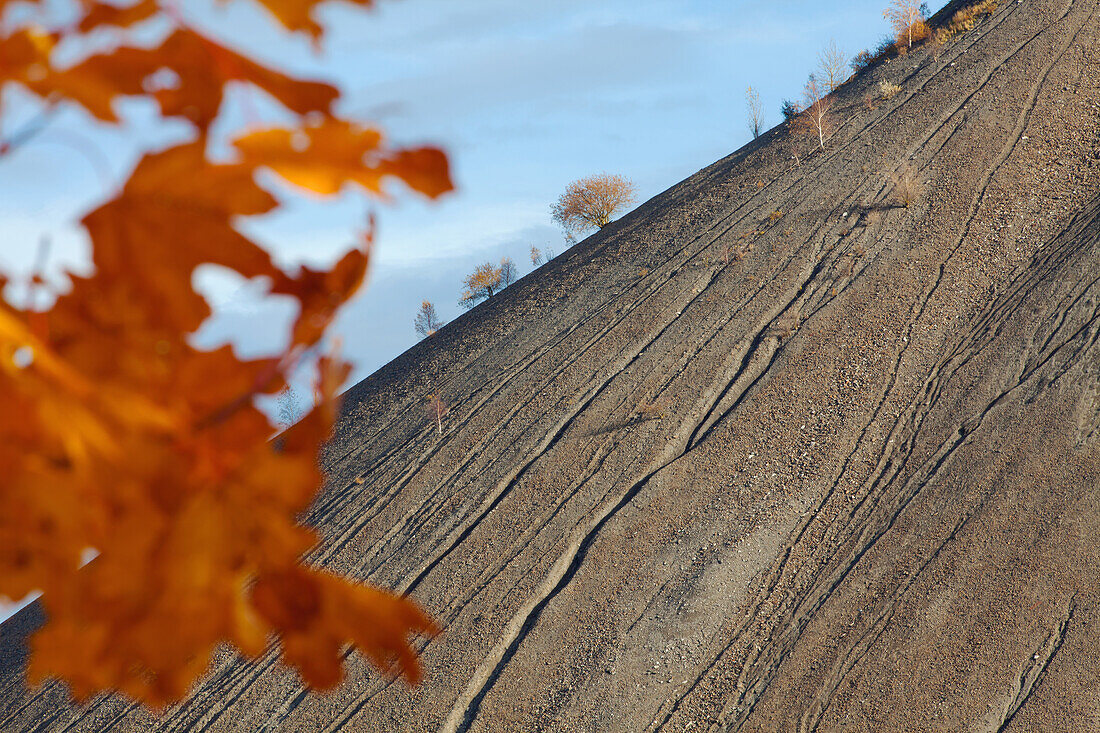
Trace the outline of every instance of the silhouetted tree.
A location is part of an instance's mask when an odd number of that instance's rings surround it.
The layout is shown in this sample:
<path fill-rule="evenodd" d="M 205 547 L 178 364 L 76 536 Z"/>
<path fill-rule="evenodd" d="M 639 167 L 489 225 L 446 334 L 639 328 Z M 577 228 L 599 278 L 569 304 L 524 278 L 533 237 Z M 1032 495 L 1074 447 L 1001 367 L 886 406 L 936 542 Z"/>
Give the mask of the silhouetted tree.
<path fill-rule="evenodd" d="M 508 257 L 503 257 L 500 264 L 501 278 L 501 287 L 507 287 L 517 280 L 517 270 L 514 261 Z"/>
<path fill-rule="evenodd" d="M 443 325 L 437 315 L 433 304 L 426 299 L 422 303 L 414 321 L 414 326 L 417 334 L 423 337 L 431 336 Z"/>
<path fill-rule="evenodd" d="M 602 228 L 612 221 L 613 217 L 635 201 L 636 187 L 630 180 L 620 175 L 601 173 L 572 182 L 551 209 L 553 219 L 560 224 L 568 236 L 573 237 L 593 228 Z"/>
<path fill-rule="evenodd" d="M 801 108 L 799 104 L 789 99 L 785 99 L 782 104 L 781 111 L 785 121 L 792 121 L 798 116 L 801 111 Z"/>

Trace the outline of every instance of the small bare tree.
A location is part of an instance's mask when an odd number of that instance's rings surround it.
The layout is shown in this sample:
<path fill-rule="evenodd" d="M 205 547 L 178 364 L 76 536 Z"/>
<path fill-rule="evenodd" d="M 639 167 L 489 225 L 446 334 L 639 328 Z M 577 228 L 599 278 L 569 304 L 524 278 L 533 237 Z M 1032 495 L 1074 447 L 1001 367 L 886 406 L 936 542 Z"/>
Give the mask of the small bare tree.
<path fill-rule="evenodd" d="M 899 52 L 904 53 L 911 49 L 914 42 L 919 41 L 928 36 L 929 30 L 924 21 L 924 4 L 915 0 L 892 0 L 891 4 L 883 13 L 895 32 L 895 42 Z"/>
<path fill-rule="evenodd" d="M 429 415 L 437 426 L 437 434 L 442 435 L 442 419 L 449 411 L 449 407 L 438 393 L 434 393 L 427 396 L 427 406 Z"/>
<path fill-rule="evenodd" d="M 832 108 L 833 104 L 814 74 L 810 74 L 804 90 L 805 111 L 801 114 L 807 131 L 817 135 L 820 149 L 824 150 L 824 140 L 831 134 L 833 126 Z"/>
<path fill-rule="evenodd" d="M 422 303 L 414 321 L 414 326 L 417 334 L 424 338 L 435 334 L 442 325 L 437 315 L 433 304 L 425 299 Z"/>
<path fill-rule="evenodd" d="M 838 47 L 834 39 L 818 54 L 818 69 L 820 74 L 821 82 L 825 88 L 826 93 L 830 93 L 840 86 L 846 79 L 846 74 L 848 65 L 847 58 Z"/>
<path fill-rule="evenodd" d="M 534 267 L 537 267 L 547 262 L 541 250 L 534 246 L 530 246 L 530 256 L 531 262 Z"/>
<path fill-rule="evenodd" d="M 296 423 L 302 418 L 304 410 L 297 392 L 291 385 L 287 385 L 278 395 L 277 400 L 277 415 L 280 429 L 287 429 Z"/>
<path fill-rule="evenodd" d="M 746 102 L 749 118 L 749 127 L 754 139 L 758 138 L 763 130 L 763 112 L 758 92 L 753 87 L 749 86 L 746 91 Z"/>
<path fill-rule="evenodd" d="M 517 271 L 516 266 L 513 260 L 507 256 L 502 258 L 500 265 L 501 277 L 501 287 L 507 287 L 516 281 L 517 277 Z"/>
<path fill-rule="evenodd" d="M 636 200 L 636 188 L 632 181 L 620 175 L 601 173 L 572 182 L 551 209 L 552 217 L 571 238 L 594 228 L 599 229 L 610 223 L 615 215 L 623 211 Z"/>

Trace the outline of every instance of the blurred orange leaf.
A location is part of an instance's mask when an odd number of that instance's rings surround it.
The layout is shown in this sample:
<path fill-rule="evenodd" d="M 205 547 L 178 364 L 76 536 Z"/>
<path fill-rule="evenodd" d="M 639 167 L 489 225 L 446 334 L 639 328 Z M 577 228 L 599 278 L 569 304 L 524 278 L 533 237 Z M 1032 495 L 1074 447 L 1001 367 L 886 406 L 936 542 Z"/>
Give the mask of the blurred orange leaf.
<path fill-rule="evenodd" d="M 128 27 L 150 18 L 158 12 L 159 8 L 156 0 L 141 0 L 126 7 L 104 2 L 87 2 L 87 10 L 78 27 L 81 32 L 88 32 L 102 26 Z"/>
<path fill-rule="evenodd" d="M 254 396 L 277 393 L 303 353 L 324 343 L 339 309 L 359 289 L 368 267 L 372 230 L 331 268 L 285 272 L 234 226 L 238 218 L 271 212 L 279 202 L 255 182 L 262 167 L 309 191 L 332 195 L 351 182 L 378 198 L 390 177 L 431 198 L 451 189 L 446 157 L 434 148 L 404 150 L 385 147 L 381 133 L 329 115 L 339 90 L 326 84 L 292 79 L 193 31 L 178 24 L 155 48 L 122 47 L 61 69 L 53 64 L 54 33 L 18 27 L 0 38 L 0 81 L 16 81 L 51 102 L 69 99 L 103 121 L 118 122 L 113 103 L 123 95 L 155 99 L 166 117 L 184 117 L 198 126 L 198 139 L 143 156 L 120 191 L 81 220 L 92 242 L 93 275 L 71 275 L 72 287 L 42 313 L 0 299 L 0 564 L 0 595 L 17 598 L 39 589 L 49 621 L 33 638 L 29 678 L 62 677 L 79 700 L 112 688 L 155 706 L 178 700 L 206 669 L 215 645 L 227 640 L 254 658 L 275 638 L 308 684 L 324 688 L 339 682 L 343 645 L 354 644 L 381 669 L 397 668 L 413 682 L 421 678 L 410 635 L 435 633 L 433 622 L 411 601 L 301 563 L 319 536 L 297 522 L 322 485 L 318 454 L 338 415 L 338 392 L 351 367 L 331 354 L 316 360 L 317 403 L 305 417 L 276 441 Z M 191 340 L 211 309 L 194 287 L 195 271 L 206 263 L 266 282 L 271 293 L 292 297 L 301 305 L 283 354 L 244 360 L 229 346 L 203 352 Z M 237 138 L 238 161 L 214 163 L 207 158 L 208 129 L 217 117 L 227 81 L 249 82 L 311 122 L 303 129 L 272 129 Z M 126 6 L 92 1 L 83 3 L 80 30 L 135 24 L 158 13 L 158 3 L 141 0 Z M 264 2 L 286 27 L 319 35 L 311 0 Z"/>
<path fill-rule="evenodd" d="M 292 184 L 325 195 L 337 194 L 345 183 L 354 182 L 376 195 L 382 193 L 383 180 L 387 177 L 399 178 L 415 190 L 432 198 L 453 189 L 445 155 L 437 149 L 391 150 L 384 147 L 382 134 L 376 130 L 357 126 L 342 120 L 326 118 L 319 123 L 300 130 L 272 129 L 251 133 L 234 141 L 246 164 L 269 167 Z"/>
<path fill-rule="evenodd" d="M 323 32 L 323 28 L 313 19 L 315 8 L 326 0 L 255 0 L 261 5 L 267 9 L 283 26 L 292 31 L 303 31 L 308 33 L 316 40 Z M 344 0 L 348 2 L 367 7 L 372 6 L 373 0 Z"/>
<path fill-rule="evenodd" d="M 10 67 L 19 71 L 11 76 L 42 97 L 58 95 L 80 104 L 101 121 L 118 122 L 112 103 L 119 96 L 149 95 L 156 99 L 165 117 L 185 117 L 204 131 L 217 115 L 222 102 L 226 81 L 248 82 L 265 91 L 295 113 L 328 112 L 339 91 L 325 83 L 298 80 L 258 64 L 189 29 L 181 28 L 172 33 L 158 46 L 151 48 L 121 47 L 109 53 L 94 55 L 65 70 L 43 67 L 49 50 L 41 39 L 27 30 L 13 36 L 16 41 L 9 53 L 18 66 Z M 169 70 L 173 78 L 161 84 L 154 84 L 155 74 Z"/>

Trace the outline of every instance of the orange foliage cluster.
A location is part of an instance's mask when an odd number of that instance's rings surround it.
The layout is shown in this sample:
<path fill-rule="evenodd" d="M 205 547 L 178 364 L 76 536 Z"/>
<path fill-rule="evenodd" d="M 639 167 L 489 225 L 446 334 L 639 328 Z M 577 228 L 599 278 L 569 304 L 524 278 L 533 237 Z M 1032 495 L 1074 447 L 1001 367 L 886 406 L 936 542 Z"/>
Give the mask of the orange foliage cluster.
<path fill-rule="evenodd" d="M 891 25 L 895 32 L 895 46 L 900 54 L 906 54 L 915 43 L 919 43 L 929 37 L 931 32 L 923 17 L 922 2 L 915 0 L 894 0 L 884 12 L 884 16 Z"/>
<path fill-rule="evenodd" d="M 16 82 L 54 105 L 73 102 L 105 122 L 118 122 L 112 103 L 126 94 L 155 97 L 164 116 L 190 120 L 196 132 L 194 141 L 145 156 L 117 195 L 82 219 L 93 244 L 94 275 L 77 278 L 47 312 L 24 309 L 0 300 L 0 573 L 0 594 L 14 599 L 39 589 L 49 622 L 32 640 L 31 680 L 54 676 L 68 680 L 77 699 L 112 687 L 155 706 L 179 699 L 207 666 L 215 644 L 226 639 L 248 655 L 260 655 L 274 635 L 308 684 L 327 688 L 341 679 L 341 647 L 350 642 L 385 669 L 396 662 L 413 682 L 420 674 L 408 635 L 434 632 L 433 622 L 410 600 L 302 564 L 301 558 L 317 541 L 317 534 L 295 522 L 321 486 L 317 455 L 336 418 L 335 396 L 349 368 L 333 356 L 319 360 L 317 406 L 278 442 L 252 398 L 286 388 L 285 373 L 323 337 L 338 308 L 356 292 L 367 269 L 370 235 L 330 269 L 283 273 L 265 251 L 234 229 L 233 218 L 270 212 L 278 202 L 254 180 L 262 166 L 307 191 L 333 195 L 350 182 L 380 196 L 386 179 L 397 179 L 430 198 L 451 189 L 446 157 L 437 149 L 389 148 L 380 133 L 332 116 L 338 89 L 322 83 L 298 80 L 250 60 L 189 28 L 168 3 L 142 0 L 123 7 L 86 1 L 81 22 L 54 32 L 18 25 L 0 39 L 0 84 Z M 193 271 L 202 263 L 220 264 L 250 278 L 267 277 L 271 292 L 295 298 L 302 306 L 285 353 L 267 359 L 239 360 L 230 347 L 199 352 L 188 341 L 211 310 L 192 286 Z M 206 156 L 208 133 L 230 80 L 251 83 L 308 121 L 296 127 L 254 131 L 235 139 L 236 162 L 213 163 Z M 53 65 L 55 45 L 105 25 L 124 26 L 156 16 L 176 28 L 155 48 L 123 46 L 64 69 Z M 288 28 L 319 38 L 323 29 L 310 16 L 318 0 L 262 0 L 262 4 Z M 179 83 L 150 91 L 149 77 L 164 68 L 176 73 Z"/>
<path fill-rule="evenodd" d="M 459 302 L 465 307 L 471 308 L 481 301 L 489 298 L 508 284 L 505 280 L 505 259 L 501 261 L 501 266 L 495 266 L 488 262 L 476 267 L 473 272 L 464 279 L 465 290 Z"/>
<path fill-rule="evenodd" d="M 551 209 L 553 219 L 558 222 L 569 236 L 574 236 L 594 228 L 599 229 L 610 223 L 613 217 L 635 201 L 637 189 L 632 181 L 620 175 L 601 173 L 572 182 Z"/>
<path fill-rule="evenodd" d="M 990 15 L 996 11 L 998 5 L 997 0 L 981 0 L 976 3 L 956 11 L 947 24 L 936 29 L 932 37 L 932 41 L 935 46 L 940 47 L 956 35 L 971 30 L 983 15 Z"/>

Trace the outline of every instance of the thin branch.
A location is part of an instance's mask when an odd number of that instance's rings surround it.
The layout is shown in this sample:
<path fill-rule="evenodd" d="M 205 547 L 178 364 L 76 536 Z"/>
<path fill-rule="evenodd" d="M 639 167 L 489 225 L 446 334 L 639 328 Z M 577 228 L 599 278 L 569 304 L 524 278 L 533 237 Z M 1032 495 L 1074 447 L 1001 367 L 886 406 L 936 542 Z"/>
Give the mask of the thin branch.
<path fill-rule="evenodd" d="M 56 113 L 56 97 L 52 95 L 46 101 L 46 106 L 30 120 L 13 133 L 9 138 L 0 140 L 0 157 L 4 156 L 23 145 L 45 129 Z"/>

